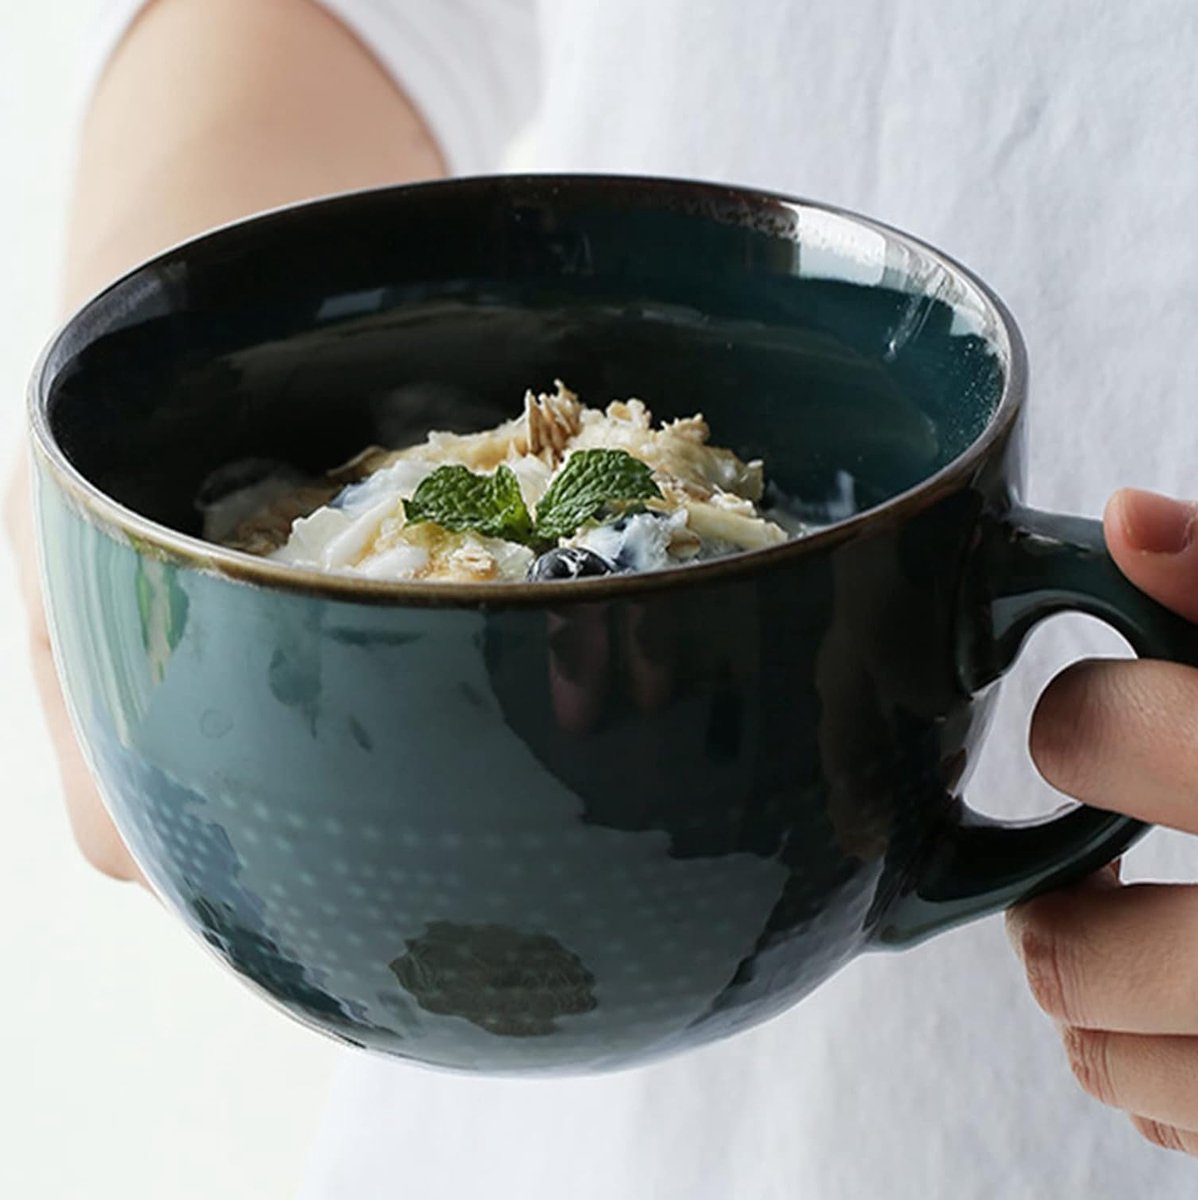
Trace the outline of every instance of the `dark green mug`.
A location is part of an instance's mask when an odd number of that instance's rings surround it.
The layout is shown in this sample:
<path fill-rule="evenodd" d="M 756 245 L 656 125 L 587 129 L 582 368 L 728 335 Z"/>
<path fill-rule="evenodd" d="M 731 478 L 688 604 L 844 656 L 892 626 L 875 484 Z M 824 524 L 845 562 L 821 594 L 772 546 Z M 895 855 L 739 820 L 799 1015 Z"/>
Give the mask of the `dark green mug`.
<path fill-rule="evenodd" d="M 999 680 L 1035 622 L 1066 609 L 1104 617 L 1143 654 L 1198 662 L 1195 631 L 1132 588 L 1105 555 L 1099 524 L 1021 508 L 1025 352 L 1013 320 L 983 284 L 938 252 L 869 220 L 777 196 L 671 180 L 540 177 L 467 180 L 354 194 L 261 216 L 174 248 L 121 279 L 72 318 L 44 354 L 31 393 L 40 536 L 54 645 L 77 730 L 112 817 L 156 891 L 225 962 L 300 1019 L 346 1041 L 432 1064 L 492 1072 L 588 1070 L 631 1064 L 726 1035 L 783 1010 L 862 950 L 902 945 L 1084 874 L 1121 852 L 1142 830 L 1133 820 L 1081 807 L 1033 825 L 1005 825 L 971 813 L 960 798 Z M 323 469 L 370 443 L 405 444 L 433 428 L 476 429 L 512 415 L 524 390 L 558 376 L 593 404 L 637 394 L 663 419 L 703 411 L 719 443 L 764 460 L 770 480 L 825 529 L 779 547 L 655 574 L 558 584 L 442 585 L 373 583 L 256 560 L 199 540 L 196 489 L 215 466 L 256 454 Z"/>

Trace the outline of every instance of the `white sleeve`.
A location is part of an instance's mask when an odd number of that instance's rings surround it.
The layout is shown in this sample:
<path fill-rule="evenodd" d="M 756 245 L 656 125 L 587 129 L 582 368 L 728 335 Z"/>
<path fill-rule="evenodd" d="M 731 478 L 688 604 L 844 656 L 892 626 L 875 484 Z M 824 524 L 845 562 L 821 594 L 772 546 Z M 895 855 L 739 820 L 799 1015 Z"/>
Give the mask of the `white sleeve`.
<path fill-rule="evenodd" d="M 539 94 L 539 57 L 536 0 L 315 0 L 356 35 L 388 71 L 422 115 L 454 174 L 484 173 L 498 169 L 505 149 L 534 114 Z M 106 0 L 87 49 L 81 87 L 83 96 L 89 96 L 107 61 L 146 0 Z"/>

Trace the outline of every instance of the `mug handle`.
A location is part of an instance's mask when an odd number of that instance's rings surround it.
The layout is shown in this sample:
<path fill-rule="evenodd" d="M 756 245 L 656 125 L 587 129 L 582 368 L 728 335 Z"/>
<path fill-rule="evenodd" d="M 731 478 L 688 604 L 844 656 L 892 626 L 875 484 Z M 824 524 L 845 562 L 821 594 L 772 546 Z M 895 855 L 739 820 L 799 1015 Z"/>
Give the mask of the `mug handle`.
<path fill-rule="evenodd" d="M 1137 655 L 1198 665 L 1198 629 L 1145 595 L 1124 577 L 1107 552 L 1100 521 L 1014 508 L 998 518 L 985 519 L 966 567 L 956 648 L 961 687 L 970 694 L 978 693 L 1010 668 L 1030 631 L 1041 621 L 1059 612 L 1076 611 L 1102 618 L 1127 639 Z M 1121 854 L 1148 829 L 1144 822 L 1078 804 L 1055 816 L 1030 822 L 997 822 L 960 805 L 931 844 L 878 925 L 873 941 L 885 946 L 907 946 L 974 917 L 994 912 L 1053 888 L 1080 879 Z"/>

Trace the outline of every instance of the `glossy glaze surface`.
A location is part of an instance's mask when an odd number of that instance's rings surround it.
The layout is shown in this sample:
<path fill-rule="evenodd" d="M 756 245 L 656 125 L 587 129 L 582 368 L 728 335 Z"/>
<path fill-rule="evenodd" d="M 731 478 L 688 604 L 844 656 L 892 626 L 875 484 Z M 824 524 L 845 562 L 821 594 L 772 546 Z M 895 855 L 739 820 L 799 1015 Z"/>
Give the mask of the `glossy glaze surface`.
<path fill-rule="evenodd" d="M 994 689 L 1031 622 L 1063 605 L 1087 607 L 1119 622 L 1145 651 L 1191 655 L 1188 631 L 1136 597 L 1083 530 L 1034 523 L 1011 509 L 1021 481 L 1022 350 L 1001 309 L 940 258 L 873 226 L 747 193 L 653 182 L 511 180 L 388 190 L 303 208 L 219 233 L 149 264 L 79 314 L 47 355 L 34 394 L 41 534 L 55 644 L 73 714 L 109 807 L 154 886 L 220 957 L 298 1017 L 357 1045 L 448 1067 L 539 1073 L 624 1066 L 721 1036 L 781 1011 L 869 945 L 903 943 L 1057 881 L 1118 852 L 1139 827 L 1088 811 L 1031 831 L 1003 831 L 971 817 L 959 798 Z M 764 458 L 775 481 L 817 510 L 849 476 L 866 517 L 782 551 L 635 581 L 494 593 L 373 589 L 278 578 L 146 523 L 195 533 L 191 496 L 207 469 L 251 452 L 323 468 L 374 440 L 399 444 L 433 427 L 486 425 L 556 374 L 592 397 L 640 394 L 665 417 L 704 410 L 720 441 Z M 140 515 L 125 517 L 96 488 Z"/>

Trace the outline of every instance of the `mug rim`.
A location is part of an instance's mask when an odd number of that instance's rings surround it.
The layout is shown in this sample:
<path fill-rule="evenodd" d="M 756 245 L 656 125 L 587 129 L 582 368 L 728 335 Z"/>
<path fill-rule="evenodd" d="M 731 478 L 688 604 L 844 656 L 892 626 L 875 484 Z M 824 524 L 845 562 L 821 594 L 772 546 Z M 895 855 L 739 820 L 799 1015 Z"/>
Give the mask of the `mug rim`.
<path fill-rule="evenodd" d="M 506 175 L 476 175 L 351 190 L 282 205 L 228 222 L 166 248 L 123 272 L 79 305 L 60 323 L 37 358 L 26 392 L 33 455 L 89 521 L 143 553 L 234 581 L 347 602 L 412 607 L 540 607 L 609 600 L 684 587 L 741 580 L 840 544 L 921 512 L 960 486 L 1016 421 L 1027 393 L 1027 348 L 1012 313 L 993 289 L 959 261 L 909 233 L 846 208 L 765 189 L 677 177 L 594 173 L 526 173 Z M 86 478 L 67 458 L 48 423 L 48 363 L 71 330 L 117 289 L 181 252 L 217 242 L 230 232 L 289 219 L 311 210 L 348 205 L 359 199 L 446 191 L 479 192 L 498 187 L 515 194 L 601 191 L 632 188 L 649 195 L 671 195 L 746 209 L 781 208 L 799 218 L 805 212 L 836 218 L 906 249 L 975 292 L 997 335 L 997 348 L 1005 367 L 1001 396 L 984 428 L 956 457 L 914 485 L 843 520 L 772 546 L 658 570 L 563 581 L 440 582 L 376 580 L 278 562 L 224 547 L 175 530 L 125 507 Z"/>

